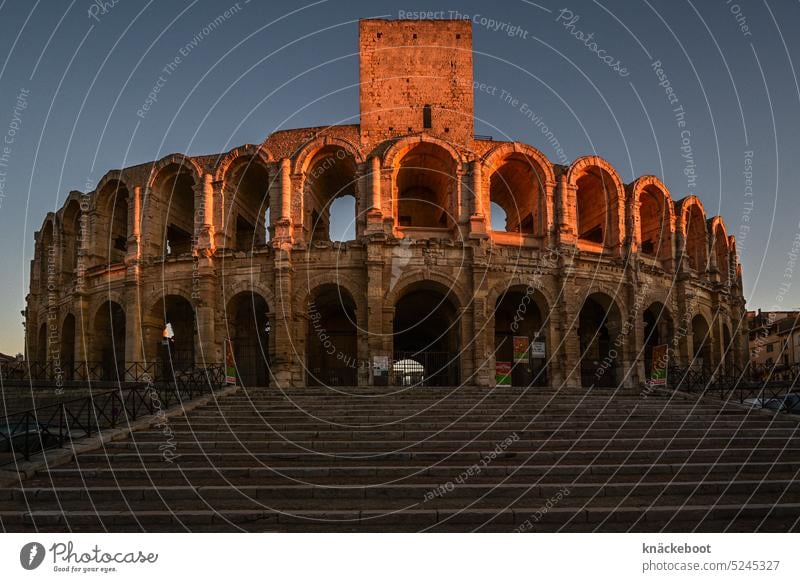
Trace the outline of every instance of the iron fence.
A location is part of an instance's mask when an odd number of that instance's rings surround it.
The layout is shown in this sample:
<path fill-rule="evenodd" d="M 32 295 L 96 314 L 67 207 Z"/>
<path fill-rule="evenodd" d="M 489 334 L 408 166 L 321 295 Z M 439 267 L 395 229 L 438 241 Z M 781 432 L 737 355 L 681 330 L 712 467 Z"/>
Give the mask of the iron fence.
<path fill-rule="evenodd" d="M 159 374 L 158 366 L 141 364 L 138 368 L 140 375 L 140 380 L 120 384 L 118 388 L 10 414 L 0 419 L 0 466 L 23 458 L 28 461 L 33 453 L 59 447 L 77 438 L 88 437 L 100 430 L 117 427 L 133 421 L 145 414 L 153 414 L 184 401 L 191 400 L 220 388 L 225 385 L 225 369 L 220 365 L 172 370 L 168 380 L 164 380 L 164 370 Z"/>
<path fill-rule="evenodd" d="M 742 403 L 749 399 L 758 399 L 762 402 L 774 399 L 785 400 L 786 396 L 796 391 L 800 377 L 800 365 L 765 366 L 763 365 L 747 364 L 743 368 L 730 366 L 722 369 L 714 370 L 703 368 L 670 366 L 667 370 L 667 385 L 670 389 L 693 393 L 699 393 L 719 396 L 723 400 L 736 400 Z"/>

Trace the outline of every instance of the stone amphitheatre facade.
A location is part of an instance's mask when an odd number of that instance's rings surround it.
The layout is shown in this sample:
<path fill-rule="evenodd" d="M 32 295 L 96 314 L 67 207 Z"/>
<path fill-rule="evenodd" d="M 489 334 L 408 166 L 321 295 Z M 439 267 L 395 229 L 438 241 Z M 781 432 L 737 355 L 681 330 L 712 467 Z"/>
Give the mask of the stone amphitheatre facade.
<path fill-rule="evenodd" d="M 735 244 L 720 216 L 708 217 L 699 198 L 691 196 L 675 201 L 659 178 L 645 175 L 626 185 L 612 166 L 598 156 L 581 157 L 568 166 L 555 164 L 533 146 L 473 135 L 472 29 L 466 22 L 365 20 L 360 23 L 360 124 L 277 131 L 259 145 L 245 145 L 223 154 L 197 156 L 169 155 L 157 161 L 108 172 L 90 193 L 71 192 L 59 211 L 48 214 L 36 235 L 26 310 L 26 359 L 45 363 L 67 376 L 95 361 L 106 378 L 135 376 L 140 363 L 170 360 L 175 367 L 223 363 L 230 348 L 243 384 L 293 386 L 309 384 L 366 385 L 407 381 L 407 375 L 395 373 L 398 360 L 423 369 L 416 379 L 431 384 L 495 385 L 498 363 L 520 361 L 511 373 L 514 383 L 546 383 L 556 386 L 641 386 L 653 364 L 653 346 L 665 346 L 671 364 L 716 370 L 741 365 L 747 355 L 742 323 L 745 306 Z M 330 241 L 330 205 L 347 196 L 354 200 L 354 240 Z M 506 230 L 491 229 L 491 210 L 505 212 Z M 532 341 L 540 351 L 518 358 Z"/>

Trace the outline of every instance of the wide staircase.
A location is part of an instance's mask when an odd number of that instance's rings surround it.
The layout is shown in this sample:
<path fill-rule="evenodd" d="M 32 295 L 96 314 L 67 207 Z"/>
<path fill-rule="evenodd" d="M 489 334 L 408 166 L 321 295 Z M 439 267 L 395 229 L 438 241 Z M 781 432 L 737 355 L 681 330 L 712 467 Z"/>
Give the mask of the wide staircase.
<path fill-rule="evenodd" d="M 69 464 L 38 473 L 16 487 L 0 490 L 0 524 L 5 531 L 723 531 L 794 531 L 800 529 L 800 442 L 797 417 L 744 408 L 737 404 L 655 392 L 647 395 L 594 391 L 504 388 L 348 389 L 352 392 L 321 388 L 240 390 L 159 426 L 78 456 Z"/>

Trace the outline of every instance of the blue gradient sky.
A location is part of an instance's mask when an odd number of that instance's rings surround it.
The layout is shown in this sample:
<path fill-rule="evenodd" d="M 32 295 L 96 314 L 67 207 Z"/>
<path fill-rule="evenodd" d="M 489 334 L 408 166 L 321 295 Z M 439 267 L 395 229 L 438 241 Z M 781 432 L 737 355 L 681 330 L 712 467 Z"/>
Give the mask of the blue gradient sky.
<path fill-rule="evenodd" d="M 800 93 L 792 62 L 800 64 L 800 42 L 793 33 L 800 21 L 800 4 L 785 2 L 741 2 L 739 22 L 735 2 L 681 0 L 532 2 L 398 2 L 345 0 L 316 2 L 138 2 L 122 0 L 103 14 L 90 1 L 58 2 L 0 2 L 0 133 L 12 139 L 0 173 L 0 351 L 14 353 L 23 349 L 22 310 L 27 289 L 34 234 L 47 212 L 59 207 L 70 190 L 91 190 L 107 170 L 154 160 L 170 152 L 216 153 L 244 143 L 257 143 L 279 128 L 358 122 L 357 19 L 376 16 L 398 17 L 401 10 L 457 11 L 478 21 L 474 26 L 475 80 L 498 90 L 476 92 L 476 133 L 529 142 L 557 162 L 596 152 L 616 166 L 625 181 L 651 173 L 661 176 L 676 200 L 691 192 L 700 196 L 709 215 L 723 214 L 730 233 L 737 235 L 749 308 L 794 308 L 800 304 L 800 281 L 794 281 L 792 250 L 797 250 L 800 215 Z M 144 120 L 136 115 L 165 66 L 194 38 L 196 44 L 168 78 Z M 683 106 L 697 180 L 694 185 L 686 178 L 680 129 L 673 108 Z M 628 70 L 624 78 L 603 62 L 569 31 L 593 33 L 598 46 Z M 659 60 L 679 102 L 671 106 L 653 66 Z M 550 128 L 564 151 L 559 153 L 529 116 L 535 115 Z M 745 157 L 752 151 L 753 197 L 745 196 Z M 232 6 L 239 7 L 210 34 L 202 35 L 203 28 Z M 579 17 L 570 30 L 557 20 L 564 7 Z M 481 23 L 485 17 L 508 25 L 495 30 Z M 518 100 L 516 106 L 502 99 L 502 90 Z M 26 107 L 15 109 L 22 90 Z M 512 25 L 520 28 L 514 37 L 506 33 Z"/>

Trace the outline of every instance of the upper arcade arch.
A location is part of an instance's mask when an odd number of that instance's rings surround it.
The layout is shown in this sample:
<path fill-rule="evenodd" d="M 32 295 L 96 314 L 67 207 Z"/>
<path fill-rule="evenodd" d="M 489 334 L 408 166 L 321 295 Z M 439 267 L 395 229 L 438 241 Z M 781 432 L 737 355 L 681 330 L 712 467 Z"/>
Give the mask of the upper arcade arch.
<path fill-rule="evenodd" d="M 301 177 L 301 190 L 303 194 L 303 221 L 312 241 L 331 241 L 331 212 L 334 202 L 347 197 L 352 198 L 355 210 L 352 216 L 337 217 L 338 220 L 348 220 L 355 223 L 358 213 L 360 193 L 358 186 L 358 159 L 352 149 L 348 149 L 336 143 L 332 143 L 315 150 L 304 162 Z"/>
<path fill-rule="evenodd" d="M 115 178 L 104 179 L 96 191 L 94 204 L 95 212 L 95 226 L 94 247 L 91 254 L 98 258 L 101 264 L 113 264 L 123 262 L 126 256 L 129 233 L 129 207 L 131 199 L 131 191 L 123 181 Z"/>
<path fill-rule="evenodd" d="M 630 186 L 634 228 L 633 239 L 639 253 L 655 257 L 662 260 L 668 260 L 673 258 L 674 252 L 673 234 L 675 227 L 674 204 L 670 194 L 665 185 L 656 176 L 643 176 L 634 181 Z"/>
<path fill-rule="evenodd" d="M 680 228 L 684 242 L 684 252 L 688 258 L 689 266 L 698 273 L 706 273 L 708 262 L 708 235 L 704 208 L 701 202 L 696 196 L 692 195 L 683 199 L 678 202 L 680 221 Z"/>
<path fill-rule="evenodd" d="M 548 207 L 555 181 L 552 166 L 540 152 L 529 146 L 514 143 L 504 145 L 494 149 L 484 159 L 484 171 L 488 176 L 488 206 L 484 201 L 483 208 L 491 208 L 491 204 L 496 204 L 504 211 L 506 220 L 505 231 L 538 236 L 546 236 L 553 211 Z"/>
<path fill-rule="evenodd" d="M 147 237 L 150 242 L 149 254 L 158 257 L 176 256 L 191 253 L 196 221 L 195 192 L 202 180 L 202 173 L 198 165 L 192 159 L 179 156 L 168 156 L 154 165 L 146 198 L 143 207 L 144 214 L 153 220 L 144 221 L 148 229 Z"/>
<path fill-rule="evenodd" d="M 567 173 L 567 184 L 575 191 L 576 225 L 579 244 L 583 243 L 586 248 L 597 249 L 605 249 L 615 254 L 620 252 L 624 238 L 624 220 L 625 198 L 623 185 L 616 171 L 608 162 L 596 156 L 589 156 L 577 159 L 570 167 Z"/>
<path fill-rule="evenodd" d="M 723 220 L 721 216 L 715 216 L 708 220 L 708 231 L 711 237 L 711 251 L 715 259 L 717 269 L 722 283 L 727 284 L 730 278 L 730 258 L 729 237 Z"/>

